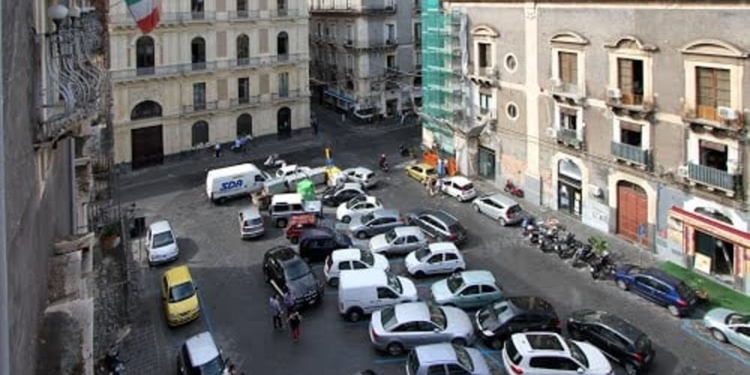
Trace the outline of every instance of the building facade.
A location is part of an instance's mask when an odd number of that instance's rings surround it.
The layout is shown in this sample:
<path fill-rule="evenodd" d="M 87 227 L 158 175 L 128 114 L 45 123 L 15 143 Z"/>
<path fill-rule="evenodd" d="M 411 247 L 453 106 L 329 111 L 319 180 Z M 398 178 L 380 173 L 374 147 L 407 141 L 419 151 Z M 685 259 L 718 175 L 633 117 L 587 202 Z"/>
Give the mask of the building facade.
<path fill-rule="evenodd" d="M 308 75 L 308 14 L 306 0 L 192 0 L 188 1 L 166 0 L 161 2 L 159 26 L 148 35 L 142 35 L 129 13 L 125 2 L 119 2 L 110 9 L 110 76 L 113 83 L 115 147 L 116 163 L 138 168 L 162 163 L 164 159 L 219 143 L 231 142 L 245 136 L 276 135 L 281 138 L 291 138 L 295 130 L 310 126 Z"/>
<path fill-rule="evenodd" d="M 309 0 L 310 26 L 311 74 L 320 99 L 329 105 L 351 113 L 360 120 L 370 120 L 374 117 L 389 117 L 399 115 L 421 104 L 421 42 L 420 1 L 372 0 Z"/>
<path fill-rule="evenodd" d="M 472 104 L 464 113 L 465 123 L 448 126 L 453 134 L 453 149 L 462 171 L 502 183 L 509 179 L 523 187 L 528 201 L 555 209 L 603 231 L 616 234 L 658 252 L 666 259 L 709 273 L 738 288 L 750 293 L 750 216 L 748 209 L 750 174 L 747 119 L 750 88 L 749 64 L 750 44 L 743 36 L 744 18 L 750 15 L 750 7 L 745 1 L 731 1 L 650 3 L 611 1 L 458 1 L 443 2 L 444 12 L 464 14 L 465 63 L 462 76 L 466 78 L 465 91 Z M 425 128 L 425 143 L 434 142 L 433 132 Z M 695 24 L 711 26 L 698 29 Z"/>

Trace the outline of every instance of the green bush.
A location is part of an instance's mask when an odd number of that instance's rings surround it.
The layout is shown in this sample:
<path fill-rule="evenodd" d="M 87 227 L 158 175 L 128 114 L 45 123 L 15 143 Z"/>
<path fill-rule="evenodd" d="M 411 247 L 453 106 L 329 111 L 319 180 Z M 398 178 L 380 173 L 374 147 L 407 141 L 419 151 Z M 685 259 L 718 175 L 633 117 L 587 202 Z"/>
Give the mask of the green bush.
<path fill-rule="evenodd" d="M 119 222 L 116 222 L 108 224 L 102 228 L 101 232 L 101 236 L 104 237 L 109 237 L 119 235 L 121 230 L 121 227 Z"/>
<path fill-rule="evenodd" d="M 592 236 L 593 237 L 589 237 L 588 242 L 596 254 L 600 255 L 609 249 L 608 242 L 604 239 L 600 237 Z"/>

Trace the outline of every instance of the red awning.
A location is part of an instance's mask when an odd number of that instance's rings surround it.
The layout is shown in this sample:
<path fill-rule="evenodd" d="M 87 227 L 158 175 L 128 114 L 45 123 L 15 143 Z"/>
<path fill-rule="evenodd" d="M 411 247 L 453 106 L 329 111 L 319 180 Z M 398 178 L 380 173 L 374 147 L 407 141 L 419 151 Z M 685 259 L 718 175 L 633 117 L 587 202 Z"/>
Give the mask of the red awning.
<path fill-rule="evenodd" d="M 673 206 L 670 210 L 670 217 L 689 225 L 693 226 L 705 233 L 735 244 L 750 250 L 750 235 L 746 232 L 736 229 L 725 224 L 705 217 L 699 214 L 687 211 Z"/>

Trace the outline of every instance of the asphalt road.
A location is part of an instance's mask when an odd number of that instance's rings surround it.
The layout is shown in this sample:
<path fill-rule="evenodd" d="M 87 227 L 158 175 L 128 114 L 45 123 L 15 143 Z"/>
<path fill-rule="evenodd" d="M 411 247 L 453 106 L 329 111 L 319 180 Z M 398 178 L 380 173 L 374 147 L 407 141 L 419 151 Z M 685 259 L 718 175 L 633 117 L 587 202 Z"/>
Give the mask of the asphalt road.
<path fill-rule="evenodd" d="M 263 283 L 260 262 L 263 252 L 275 245 L 287 243 L 279 229 L 269 228 L 266 236 L 257 241 L 240 241 L 236 217 L 237 209 L 247 201 L 236 201 L 225 206 L 214 206 L 207 201 L 203 187 L 204 172 L 201 167 L 192 165 L 159 177 L 123 181 L 123 203 L 136 202 L 139 215 L 145 215 L 148 223 L 158 218 L 168 219 L 176 230 L 182 252 L 180 261 L 189 264 L 199 285 L 203 308 L 202 319 L 179 329 L 167 329 L 161 309 L 158 293 L 159 278 L 164 268 L 144 269 L 148 285 L 145 303 L 157 335 L 156 345 L 168 364 L 181 343 L 192 334 L 209 329 L 227 355 L 247 374 L 321 374 L 344 375 L 368 368 L 375 370 L 380 374 L 403 374 L 404 358 L 389 358 L 370 348 L 366 323 L 346 323 L 338 316 L 336 291 L 328 287 L 323 304 L 303 313 L 301 342 L 293 343 L 287 331 L 274 333 L 267 305 L 270 288 Z M 725 375 L 750 374 L 750 357 L 712 342 L 688 327 L 689 321 L 672 318 L 665 310 L 619 290 L 611 282 L 593 282 L 586 273 L 576 271 L 556 258 L 531 248 L 518 234 L 518 228 L 503 228 L 487 218 L 472 212 L 470 206 L 445 197 L 428 197 L 418 183 L 407 178 L 401 169 L 394 168 L 372 192 L 381 198 L 387 207 L 396 207 L 404 211 L 417 207 L 443 208 L 457 216 L 470 231 L 470 239 L 463 248 L 469 269 L 488 269 L 495 274 L 508 294 L 542 296 L 550 301 L 564 320 L 572 310 L 583 308 L 606 309 L 630 320 L 651 336 L 657 352 L 651 374 L 664 375 L 677 374 L 680 369 L 691 366 Z M 379 153 L 388 152 L 393 166 L 401 160 L 396 154 L 397 143 L 407 140 L 415 141 L 419 135 L 418 128 L 396 130 L 370 138 L 343 130 L 331 138 L 337 163 L 341 167 L 361 165 L 375 167 Z M 321 165 L 325 161 L 319 149 L 284 155 L 285 160 L 303 165 Z M 481 348 L 491 367 L 498 368 L 501 364 L 499 353 Z M 420 293 L 424 293 L 432 279 L 417 281 Z M 174 369 L 158 367 L 153 373 L 173 373 Z M 403 270 L 398 260 L 392 260 L 394 270 Z M 322 275 L 321 265 L 314 268 Z"/>

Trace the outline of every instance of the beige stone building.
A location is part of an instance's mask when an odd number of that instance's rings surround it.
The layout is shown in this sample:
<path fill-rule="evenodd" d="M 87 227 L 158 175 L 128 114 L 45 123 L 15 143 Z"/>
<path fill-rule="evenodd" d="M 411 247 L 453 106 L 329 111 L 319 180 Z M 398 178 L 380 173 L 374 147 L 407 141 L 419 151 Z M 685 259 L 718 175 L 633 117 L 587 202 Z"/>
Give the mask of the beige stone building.
<path fill-rule="evenodd" d="M 449 130 L 454 136 L 448 152 L 454 152 L 462 173 L 479 175 L 503 185 L 508 178 L 525 189 L 527 204 L 538 204 L 563 212 L 605 232 L 612 232 L 656 251 L 668 259 L 711 274 L 746 291 L 750 291 L 750 216 L 748 209 L 750 178 L 748 130 L 750 43 L 745 36 L 750 9 L 746 1 L 702 1 L 638 2 L 608 1 L 443 1 L 444 9 L 466 34 L 452 40 L 465 40 L 463 73 L 453 80 L 463 78 L 467 109 L 454 117 Z M 426 128 L 424 139 L 428 146 L 441 136 Z"/>
<path fill-rule="evenodd" d="M 115 150 L 116 163 L 137 168 L 162 163 L 164 159 L 210 146 L 218 142 L 227 143 L 244 136 L 274 135 L 290 139 L 296 130 L 310 126 L 308 78 L 308 16 L 306 0 L 165 0 L 161 2 L 160 24 L 151 34 L 143 35 L 129 15 L 125 2 L 119 2 L 110 9 L 110 44 L 111 64 L 110 76 L 113 83 Z"/>

